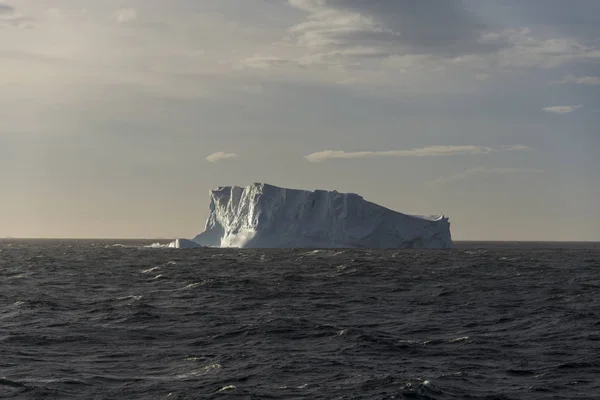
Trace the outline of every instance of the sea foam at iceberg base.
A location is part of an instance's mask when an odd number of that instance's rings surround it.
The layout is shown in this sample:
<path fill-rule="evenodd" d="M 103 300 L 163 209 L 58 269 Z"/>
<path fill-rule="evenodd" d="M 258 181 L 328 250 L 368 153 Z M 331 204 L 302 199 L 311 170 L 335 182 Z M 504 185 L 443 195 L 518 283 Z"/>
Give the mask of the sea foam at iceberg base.
<path fill-rule="evenodd" d="M 202 247 L 202 246 L 198 244 L 198 243 L 188 239 L 179 238 L 172 242 L 168 244 L 167 248 L 198 248 Z"/>
<path fill-rule="evenodd" d="M 255 183 L 246 187 L 229 186 L 216 188 L 210 192 L 209 216 L 206 222 L 205 230 L 194 238 L 193 242 L 202 246 L 250 248 L 453 248 L 448 218 L 441 216 L 426 217 L 403 214 L 367 201 L 357 194 L 321 190 L 311 191 L 288 189 L 262 183 Z M 178 246 L 174 241 L 172 247 L 183 247 L 181 238 Z"/>

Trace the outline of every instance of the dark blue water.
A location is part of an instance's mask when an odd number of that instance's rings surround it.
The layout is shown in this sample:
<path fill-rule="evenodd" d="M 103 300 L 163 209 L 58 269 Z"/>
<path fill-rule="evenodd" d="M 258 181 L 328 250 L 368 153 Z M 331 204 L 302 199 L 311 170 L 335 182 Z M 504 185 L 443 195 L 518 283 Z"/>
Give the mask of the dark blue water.
<path fill-rule="evenodd" d="M 600 246 L 596 244 L 525 244 L 465 243 L 450 251 L 388 251 L 232 250 L 210 249 L 185 250 L 144 248 L 142 243 L 86 241 L 0 241 L 0 398 L 192 399 L 211 398 L 276 399 L 600 399 Z"/>

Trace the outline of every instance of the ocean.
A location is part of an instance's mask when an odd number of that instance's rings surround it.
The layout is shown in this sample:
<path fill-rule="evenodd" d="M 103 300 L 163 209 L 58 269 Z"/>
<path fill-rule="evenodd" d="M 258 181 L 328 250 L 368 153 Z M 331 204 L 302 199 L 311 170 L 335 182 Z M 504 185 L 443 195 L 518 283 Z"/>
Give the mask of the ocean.
<path fill-rule="evenodd" d="M 146 247 L 149 241 L 51 240 L 1 240 L 0 245 L 0 398 L 33 399 L 566 399 L 600 399 L 600 243 L 458 243 L 454 250 L 304 250 L 172 249 Z"/>

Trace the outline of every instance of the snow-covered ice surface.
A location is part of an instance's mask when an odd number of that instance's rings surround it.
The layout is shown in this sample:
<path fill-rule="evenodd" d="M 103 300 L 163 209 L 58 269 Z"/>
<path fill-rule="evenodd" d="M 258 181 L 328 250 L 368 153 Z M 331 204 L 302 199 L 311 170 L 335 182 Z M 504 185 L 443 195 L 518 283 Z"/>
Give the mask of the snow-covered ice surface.
<path fill-rule="evenodd" d="M 202 246 L 253 248 L 448 248 L 453 247 L 448 218 L 441 216 L 415 216 L 396 212 L 365 200 L 357 194 L 321 190 L 311 191 L 287 189 L 261 183 L 255 183 L 244 188 L 235 186 L 220 187 L 210 192 L 210 212 L 204 231 L 192 240 Z"/>

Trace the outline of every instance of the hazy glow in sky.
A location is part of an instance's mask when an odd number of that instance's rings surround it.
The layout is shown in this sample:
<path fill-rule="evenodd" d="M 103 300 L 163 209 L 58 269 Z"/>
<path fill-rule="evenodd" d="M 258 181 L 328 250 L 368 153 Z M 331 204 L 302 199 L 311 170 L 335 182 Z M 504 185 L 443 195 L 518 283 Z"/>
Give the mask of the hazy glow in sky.
<path fill-rule="evenodd" d="M 358 193 L 369 200 L 406 213 L 449 215 L 454 239 L 559 240 L 600 240 L 600 1 L 594 0 L 175 0 L 0 0 L 0 236 L 31 237 L 191 237 L 202 230 L 208 211 L 208 190 L 217 186 L 261 182 L 302 189 L 326 189 Z"/>

